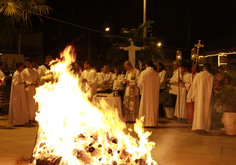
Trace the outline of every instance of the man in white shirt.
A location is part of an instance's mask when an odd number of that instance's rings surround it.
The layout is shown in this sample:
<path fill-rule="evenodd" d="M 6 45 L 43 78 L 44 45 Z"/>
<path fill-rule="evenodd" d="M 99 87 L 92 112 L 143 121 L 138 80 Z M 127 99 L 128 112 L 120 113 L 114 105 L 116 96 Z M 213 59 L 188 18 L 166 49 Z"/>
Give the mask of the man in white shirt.
<path fill-rule="evenodd" d="M 183 76 L 181 76 L 181 71 L 180 71 L 181 69 L 179 67 L 179 61 L 177 60 L 176 59 L 173 63 L 173 67 L 174 71 L 172 77 L 167 79 L 166 81 L 170 83 L 171 85 L 169 93 L 171 94 L 173 102 L 174 102 L 174 107 L 176 104 L 177 94 L 179 86 L 178 88 L 178 79 Z"/>
<path fill-rule="evenodd" d="M 159 106 L 159 99 L 160 81 L 159 76 L 157 72 L 153 69 L 153 63 L 151 60 L 146 62 L 146 68 L 141 74 L 138 81 L 138 86 L 141 91 L 142 91 L 141 96 L 142 94 L 139 112 L 139 118 L 144 117 L 142 116 L 146 117 L 144 119 L 143 125 L 146 127 L 156 127 L 158 126 L 159 110 L 158 112 Z"/>
<path fill-rule="evenodd" d="M 38 71 L 39 79 L 39 85 L 43 85 L 46 81 L 44 76 L 46 75 L 46 71 L 51 68 L 50 67 L 49 65 L 50 63 L 53 59 L 53 57 L 49 55 L 46 56 L 46 61 L 44 65 L 39 66 L 37 70 Z"/>
<path fill-rule="evenodd" d="M 82 91 L 88 95 L 88 100 L 92 102 L 93 96 L 97 94 L 97 72 L 92 68 L 91 67 L 91 62 L 87 61 L 84 63 L 84 67 L 85 69 L 82 74 L 80 80 L 81 78 L 82 84 L 82 88 L 81 86 Z"/>
<path fill-rule="evenodd" d="M 124 64 L 125 69 L 127 70 L 124 82 L 123 82 L 126 86 L 124 98 L 123 107 L 123 115 L 124 113 L 123 119 L 127 122 L 135 122 L 138 117 L 139 107 L 139 90 L 137 86 L 138 80 L 140 75 L 140 71 L 132 66 L 131 62 L 130 61 L 126 61 Z"/>
<path fill-rule="evenodd" d="M 211 124 L 212 106 L 212 100 L 213 86 L 214 76 L 211 74 L 209 72 L 211 65 L 207 63 L 205 63 L 203 68 L 203 72 L 199 73 L 197 73 L 194 79 L 190 89 L 187 96 L 187 102 L 191 102 L 193 99 L 194 103 L 194 112 L 192 130 L 197 131 L 204 131 L 208 132 L 210 129 Z"/>
<path fill-rule="evenodd" d="M 38 84 L 39 76 L 38 78 L 38 73 L 36 69 L 32 67 L 32 66 L 33 61 L 30 59 L 27 60 L 26 61 L 26 68 L 22 72 L 23 83 L 24 81 L 25 83 L 26 101 L 28 106 L 29 120 L 34 121 L 35 119 L 35 113 L 37 110 L 37 105 L 35 101 L 34 96 L 36 93 L 36 89 L 35 89 Z"/>
<path fill-rule="evenodd" d="M 112 78 L 109 72 L 108 71 L 108 67 L 107 65 L 103 65 L 105 66 L 103 67 L 102 72 L 98 73 L 98 79 L 97 92 L 100 93 L 110 93 L 113 91 L 110 88 L 111 84 L 110 84 L 112 80 Z"/>

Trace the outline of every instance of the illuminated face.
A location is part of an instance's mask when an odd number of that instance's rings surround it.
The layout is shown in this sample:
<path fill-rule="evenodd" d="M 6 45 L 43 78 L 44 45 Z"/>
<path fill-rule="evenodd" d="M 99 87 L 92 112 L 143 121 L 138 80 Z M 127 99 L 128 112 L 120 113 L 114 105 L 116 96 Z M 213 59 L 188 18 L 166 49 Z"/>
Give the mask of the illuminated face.
<path fill-rule="evenodd" d="M 103 72 L 106 73 L 108 72 L 108 67 L 106 66 L 103 67 Z"/>
<path fill-rule="evenodd" d="M 181 66 L 181 74 L 185 73 L 187 71 L 187 67 L 185 67 Z"/>
<path fill-rule="evenodd" d="M 173 69 L 176 70 L 178 69 L 178 65 L 174 62 L 173 63 Z"/>
<path fill-rule="evenodd" d="M 24 67 L 23 65 L 18 68 L 18 69 L 21 73 L 23 71 Z"/>
<path fill-rule="evenodd" d="M 32 68 L 32 63 L 30 62 L 26 62 L 26 67 L 30 69 Z"/>
<path fill-rule="evenodd" d="M 130 65 L 129 65 L 125 63 L 124 66 L 124 67 L 128 72 L 130 69 Z"/>
<path fill-rule="evenodd" d="M 114 70 L 115 74 L 118 74 L 119 72 L 119 70 L 115 68 Z"/>
<path fill-rule="evenodd" d="M 50 63 L 52 60 L 52 58 L 47 58 L 46 60 L 46 64 L 50 64 Z"/>

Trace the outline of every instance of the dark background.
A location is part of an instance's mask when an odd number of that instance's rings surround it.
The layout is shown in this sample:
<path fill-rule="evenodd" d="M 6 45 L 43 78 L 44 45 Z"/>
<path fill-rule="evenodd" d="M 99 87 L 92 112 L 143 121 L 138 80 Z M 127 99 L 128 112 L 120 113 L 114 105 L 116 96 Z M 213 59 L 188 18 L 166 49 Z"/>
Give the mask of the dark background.
<path fill-rule="evenodd" d="M 236 23 L 235 18 L 236 14 L 235 10 L 236 2 L 227 0 L 226 1 L 218 0 L 220 1 L 200 0 L 196 1 L 184 0 L 147 0 L 147 20 L 151 19 L 155 21 L 152 32 L 158 39 L 163 44 L 163 48 L 174 47 L 183 49 L 183 56 L 188 58 L 190 51 L 200 38 L 205 46 L 201 51 L 207 51 L 231 48 L 235 47 L 236 39 Z M 121 27 L 136 28 L 143 22 L 143 0 L 48 0 L 46 4 L 53 8 L 49 15 L 51 17 L 75 24 L 102 31 L 107 27 L 111 28 L 109 33 L 118 35 Z M 44 42 L 44 55 L 51 54 L 54 56 L 64 49 L 67 44 L 74 43 L 80 60 L 86 60 L 88 52 L 88 30 L 64 24 L 59 22 L 44 18 L 44 23 L 39 23 L 38 19 L 35 19 L 34 26 L 43 30 L 44 34 L 43 40 Z M 91 50 L 92 60 L 105 59 L 106 52 L 111 45 L 111 43 L 118 39 L 94 32 L 90 32 L 91 40 Z"/>

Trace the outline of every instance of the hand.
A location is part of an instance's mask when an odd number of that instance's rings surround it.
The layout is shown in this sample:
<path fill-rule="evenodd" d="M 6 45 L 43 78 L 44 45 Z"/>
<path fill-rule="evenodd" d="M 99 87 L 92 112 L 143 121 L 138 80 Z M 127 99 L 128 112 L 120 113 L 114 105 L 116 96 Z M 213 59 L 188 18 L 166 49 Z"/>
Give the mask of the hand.
<path fill-rule="evenodd" d="M 24 81 L 25 87 L 27 87 L 28 86 Z"/>

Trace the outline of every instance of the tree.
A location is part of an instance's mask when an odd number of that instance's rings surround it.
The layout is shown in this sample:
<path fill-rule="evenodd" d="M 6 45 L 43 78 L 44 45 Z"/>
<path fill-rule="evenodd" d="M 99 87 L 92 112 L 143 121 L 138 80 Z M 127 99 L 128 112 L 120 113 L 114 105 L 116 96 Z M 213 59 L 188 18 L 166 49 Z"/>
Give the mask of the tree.
<path fill-rule="evenodd" d="M 42 15 L 47 15 L 51 9 L 50 7 L 45 5 L 46 1 L 47 0 L 1 0 L 0 5 L 0 34 L 1 36 L 5 36 L 9 38 L 14 35 L 18 33 L 32 25 L 31 18 L 31 17 L 37 15 L 41 22 L 42 20 L 43 19 L 39 16 Z"/>
<path fill-rule="evenodd" d="M 128 58 L 128 54 L 125 50 L 119 49 L 119 47 L 125 47 L 130 45 L 130 39 L 132 39 L 133 40 L 135 45 L 141 47 L 145 47 L 145 49 L 136 52 L 136 65 L 138 61 L 139 61 L 143 62 L 150 59 L 164 58 L 164 54 L 161 48 L 157 46 L 157 39 L 156 37 L 152 37 L 152 34 L 149 38 L 145 38 L 144 42 L 143 40 L 143 36 L 144 28 L 151 29 L 151 24 L 155 23 L 149 19 L 145 24 L 140 25 L 137 29 L 133 29 L 129 30 L 128 28 L 122 28 L 120 32 L 121 34 L 121 38 L 120 40 L 115 42 L 106 53 L 106 58 L 111 61 L 112 61 L 113 65 L 115 65 L 119 66 L 125 62 Z"/>

